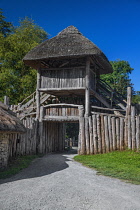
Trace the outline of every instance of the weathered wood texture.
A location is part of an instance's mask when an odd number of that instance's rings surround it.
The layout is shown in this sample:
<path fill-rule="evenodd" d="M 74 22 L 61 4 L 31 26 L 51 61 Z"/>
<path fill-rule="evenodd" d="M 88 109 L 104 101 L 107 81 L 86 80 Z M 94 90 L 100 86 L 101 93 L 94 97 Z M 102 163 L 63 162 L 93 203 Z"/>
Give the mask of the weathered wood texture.
<path fill-rule="evenodd" d="M 51 104 L 44 107 L 44 109 L 45 111 L 43 119 L 46 121 L 56 121 L 60 122 L 73 121 L 79 121 L 79 112 L 78 105 L 74 105 L 58 104 Z"/>
<path fill-rule="evenodd" d="M 38 122 L 33 118 L 29 117 L 25 119 L 24 118 L 23 123 L 27 129 L 27 132 L 24 134 L 10 134 L 9 137 L 9 158 L 19 155 L 24 155 L 41 153 L 44 154 L 58 151 L 62 151 L 64 150 L 65 132 L 65 124 L 57 122 Z M 37 130 L 38 130 L 38 134 L 37 134 Z M 39 135 L 39 139 L 38 136 L 36 136 Z"/>
<path fill-rule="evenodd" d="M 58 105 L 50 104 L 45 107 L 41 107 L 40 116 L 39 122 L 30 116 L 23 119 L 23 123 L 27 129 L 27 132 L 24 134 L 9 134 L 9 158 L 18 155 L 31 154 L 42 153 L 44 154 L 52 152 L 60 151 L 64 150 L 65 134 L 65 119 L 60 124 L 60 118 L 64 118 L 67 117 L 67 121 L 70 122 L 69 116 L 72 117 L 76 117 L 77 121 L 79 120 L 79 134 L 78 153 L 82 155 L 85 154 L 92 154 L 105 153 L 117 150 L 123 150 L 128 148 L 130 149 L 140 151 L 140 115 L 135 115 L 135 111 L 134 107 L 131 107 L 131 113 L 127 116 L 116 116 L 112 114 L 95 112 L 92 112 L 92 115 L 88 117 L 84 116 L 84 106 L 70 105 L 64 104 Z M 54 117 L 52 122 L 48 122 L 46 119 L 50 117 Z M 55 118 L 56 122 L 53 122 Z M 126 142 L 126 136 L 128 137 Z"/>
<path fill-rule="evenodd" d="M 62 69 L 56 70 L 50 69 L 52 70 L 45 70 L 47 69 L 41 71 L 41 88 L 68 88 L 81 87 L 85 87 L 85 68 L 81 68 L 80 66 L 80 68 Z"/>
<path fill-rule="evenodd" d="M 130 149 L 139 151 L 140 149 L 140 116 L 135 116 L 134 107 L 131 107 L 132 112 L 131 116 L 129 115 L 127 119 L 128 127 L 127 131 L 125 132 L 126 126 L 125 127 L 126 119 L 126 118 L 122 116 L 117 116 L 105 113 L 95 113 L 95 112 L 89 117 L 88 126 L 87 124 L 87 120 L 85 117 L 85 131 L 83 131 L 85 136 L 86 136 L 86 139 L 84 139 L 84 145 L 86 145 L 84 154 L 94 154 L 105 153 L 117 150 L 123 150 L 128 148 Z M 125 138 L 126 132 L 127 132 L 128 139 L 126 142 Z M 128 142 L 128 145 L 125 143 Z M 87 133 L 89 133 L 88 135 L 87 137 Z M 81 141 L 83 142 L 82 138 Z M 80 136 L 81 138 L 81 133 Z M 88 142 L 86 141 L 89 140 Z"/>

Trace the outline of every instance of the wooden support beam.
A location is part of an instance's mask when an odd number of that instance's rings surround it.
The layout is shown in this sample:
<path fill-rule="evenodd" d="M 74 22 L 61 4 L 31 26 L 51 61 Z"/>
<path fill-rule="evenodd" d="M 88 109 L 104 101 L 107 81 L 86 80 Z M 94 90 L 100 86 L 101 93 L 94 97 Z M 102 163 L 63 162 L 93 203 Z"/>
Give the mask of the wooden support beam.
<path fill-rule="evenodd" d="M 44 107 L 42 105 L 40 108 L 40 121 L 41 123 L 44 117 Z"/>
<path fill-rule="evenodd" d="M 102 97 L 96 92 L 97 91 L 92 90 L 91 91 L 96 98 L 103 103 L 106 107 L 111 108 L 111 105 Z"/>
<path fill-rule="evenodd" d="M 90 65 L 90 59 L 91 58 L 87 57 L 86 64 L 86 75 L 85 80 L 86 84 L 85 91 L 85 116 L 88 117 L 90 112 L 90 94 L 89 83 L 90 85 L 89 79 Z"/>
<path fill-rule="evenodd" d="M 130 123 L 131 107 L 132 95 L 132 91 L 131 87 L 127 87 L 127 105 L 126 110 L 125 125 L 125 147 L 129 147 L 130 149 L 131 145 L 131 136 L 130 138 L 131 134 Z"/>
<path fill-rule="evenodd" d="M 85 153 L 85 146 L 86 148 L 85 139 L 85 125 L 84 114 L 84 110 L 83 106 L 79 106 L 79 133 L 80 141 L 79 139 L 80 143 L 80 146 L 79 151 L 81 155 L 84 155 Z"/>
<path fill-rule="evenodd" d="M 77 107 L 77 108 L 82 105 L 69 104 L 64 103 L 60 103 L 58 104 L 49 104 L 44 106 L 44 108 L 51 107 L 56 107 L 56 106 L 60 107 L 58 106 L 63 107 L 67 106 L 70 107 Z"/>
<path fill-rule="evenodd" d="M 60 91 L 68 91 L 75 90 L 73 91 L 78 90 L 85 90 L 85 87 L 77 87 L 79 88 L 75 87 L 68 87 L 66 88 L 40 88 L 39 91 L 42 92 L 53 91 L 57 91 L 55 92 Z"/>
<path fill-rule="evenodd" d="M 37 106 L 36 113 L 36 119 L 38 119 L 39 121 L 40 115 L 40 91 L 39 91 L 41 84 L 41 73 L 40 69 L 38 69 L 37 76 L 37 80 L 36 95 L 36 108 Z"/>
<path fill-rule="evenodd" d="M 131 115 L 131 109 L 132 95 L 132 88 L 131 87 L 127 87 L 127 114 L 130 115 Z"/>
<path fill-rule="evenodd" d="M 125 112 L 125 110 L 121 109 L 114 109 L 102 107 L 95 106 L 91 106 L 91 108 L 93 108 L 103 110 L 112 111 L 112 112 L 116 111 L 120 111 Z"/>
<path fill-rule="evenodd" d="M 59 121 L 57 122 L 61 121 L 59 122 L 66 121 L 68 122 L 69 121 L 77 121 L 78 123 L 79 119 L 79 116 L 44 116 L 43 121 Z"/>

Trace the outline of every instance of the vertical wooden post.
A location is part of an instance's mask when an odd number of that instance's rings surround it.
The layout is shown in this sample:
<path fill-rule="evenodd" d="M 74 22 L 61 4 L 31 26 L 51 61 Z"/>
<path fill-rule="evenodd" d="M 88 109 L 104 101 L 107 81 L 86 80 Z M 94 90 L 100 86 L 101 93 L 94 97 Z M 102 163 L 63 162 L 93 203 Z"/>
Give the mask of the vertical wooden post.
<path fill-rule="evenodd" d="M 140 116 L 136 116 L 136 148 L 138 152 L 140 149 Z"/>
<path fill-rule="evenodd" d="M 102 153 L 105 153 L 105 130 L 104 121 L 104 117 L 105 116 L 101 115 L 101 130 L 102 144 L 101 142 L 102 146 Z"/>
<path fill-rule="evenodd" d="M 93 125 L 93 136 L 94 150 L 94 154 L 97 154 L 98 152 L 98 142 L 97 129 L 97 122 L 96 115 L 94 114 L 92 115 Z"/>
<path fill-rule="evenodd" d="M 89 130 L 89 117 L 86 116 L 85 119 L 85 130 L 86 144 L 86 154 L 89 155 L 90 153 L 90 143 Z"/>
<path fill-rule="evenodd" d="M 97 128 L 98 142 L 98 153 L 101 153 L 102 151 L 102 147 L 101 134 L 101 125 L 100 116 L 98 113 L 97 118 Z"/>
<path fill-rule="evenodd" d="M 106 153 L 108 153 L 110 149 L 109 139 L 108 126 L 108 118 L 105 114 L 104 118 L 105 132 L 105 139 L 106 149 Z"/>
<path fill-rule="evenodd" d="M 132 149 L 132 138 L 131 125 L 131 117 L 132 116 L 128 115 L 128 127 L 127 131 L 128 135 L 128 149 Z"/>
<path fill-rule="evenodd" d="M 80 154 L 83 155 L 85 154 L 85 129 L 84 114 L 84 110 L 83 106 L 79 106 L 79 131 L 80 129 L 79 134 L 80 138 L 81 136 L 80 140 L 81 144 L 80 143 L 81 147 L 80 149 L 79 147 Z"/>
<path fill-rule="evenodd" d="M 44 107 L 42 105 L 40 108 L 40 121 L 41 123 L 44 117 Z"/>
<path fill-rule="evenodd" d="M 112 124 L 112 133 L 113 147 L 113 151 L 117 150 L 116 149 L 116 130 L 115 121 L 115 117 L 113 117 L 111 118 Z"/>
<path fill-rule="evenodd" d="M 120 150 L 123 150 L 124 146 L 124 119 L 122 118 L 120 118 Z"/>
<path fill-rule="evenodd" d="M 134 150 L 136 147 L 136 124 L 135 111 L 135 107 L 133 106 L 131 106 L 131 122 L 132 136 L 132 149 Z"/>
<path fill-rule="evenodd" d="M 89 116 L 90 108 L 90 97 L 89 82 L 89 78 L 90 74 L 89 76 L 90 72 L 90 58 L 88 57 L 86 61 L 86 75 L 85 80 L 86 84 L 85 91 L 85 116 L 88 117 Z"/>
<path fill-rule="evenodd" d="M 120 119 L 118 118 L 116 118 L 116 138 L 117 146 L 117 150 L 120 150 Z"/>
<path fill-rule="evenodd" d="M 108 116 L 108 129 L 109 137 L 110 151 L 114 150 L 113 149 L 113 143 L 112 130 L 111 118 L 112 117 Z"/>
<path fill-rule="evenodd" d="M 89 119 L 90 107 L 90 97 L 89 82 L 90 66 L 90 59 L 91 58 L 87 57 L 86 64 L 86 71 L 85 84 L 86 82 L 85 91 L 85 129 L 86 145 L 86 154 L 90 154 L 90 145 L 89 130 L 89 121 L 88 117 Z"/>
<path fill-rule="evenodd" d="M 92 118 L 93 117 L 89 116 L 89 128 L 90 142 L 90 154 L 93 154 L 94 153 L 94 149 L 93 138 L 93 131 Z"/>
<path fill-rule="evenodd" d="M 130 117 L 129 117 L 131 114 L 131 107 L 132 95 L 132 91 L 131 87 L 127 87 L 127 105 L 126 109 L 125 124 L 125 147 L 128 147 L 128 138 L 130 137 L 128 137 L 130 130 L 128 128 L 129 121 Z"/>
<path fill-rule="evenodd" d="M 127 87 L 127 111 L 128 115 L 131 115 L 131 109 L 132 95 L 132 91 L 131 87 Z"/>
<path fill-rule="evenodd" d="M 39 89 L 41 85 L 41 73 L 40 69 L 38 69 L 37 76 L 37 81 L 36 96 L 36 108 L 37 106 L 36 111 L 36 119 L 38 119 L 39 121 L 40 115 L 40 94 Z"/>

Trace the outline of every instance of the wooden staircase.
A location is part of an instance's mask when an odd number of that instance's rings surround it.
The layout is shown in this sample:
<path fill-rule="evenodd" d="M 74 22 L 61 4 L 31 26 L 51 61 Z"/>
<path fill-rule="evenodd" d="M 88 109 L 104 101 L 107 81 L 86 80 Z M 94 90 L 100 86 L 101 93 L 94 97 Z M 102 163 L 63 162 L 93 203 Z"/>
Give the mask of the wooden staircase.
<path fill-rule="evenodd" d="M 22 120 L 27 116 L 36 116 L 36 91 L 33 93 L 22 101 L 22 102 L 17 105 L 12 107 L 11 109 L 15 112 L 16 112 L 18 117 Z M 55 99 L 55 96 L 44 93 L 41 93 L 40 104 L 42 106 L 52 103 L 53 99 Z"/>
<path fill-rule="evenodd" d="M 97 82 L 96 86 L 97 94 L 101 96 L 99 97 L 102 97 L 103 100 L 107 102 L 105 103 L 108 103 L 111 108 L 116 108 L 120 107 L 124 110 L 126 110 L 126 107 L 127 103 L 125 98 L 124 100 L 124 96 L 123 96 L 115 91 L 115 90 L 110 87 L 107 83 L 100 79 Z"/>

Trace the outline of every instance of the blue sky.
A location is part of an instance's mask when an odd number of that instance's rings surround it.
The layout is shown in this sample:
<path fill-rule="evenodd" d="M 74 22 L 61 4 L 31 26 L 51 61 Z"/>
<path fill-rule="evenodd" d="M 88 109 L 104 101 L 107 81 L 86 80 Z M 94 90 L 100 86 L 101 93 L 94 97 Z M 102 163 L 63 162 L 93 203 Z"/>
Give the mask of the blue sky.
<path fill-rule="evenodd" d="M 105 53 L 109 60 L 115 60 L 119 59 L 128 61 L 130 65 L 134 70 L 130 77 L 136 91 L 140 90 L 140 84 L 139 80 L 140 76 L 140 52 L 139 54 L 140 46 L 140 0 L 0 0 L 0 8 L 2 8 L 7 21 L 11 21 L 14 25 L 18 25 L 19 18 L 23 18 L 27 16 L 31 18 L 40 26 L 46 31 L 50 34 L 50 38 L 54 36 L 59 32 L 68 26 L 73 25 L 79 29 L 82 33 L 85 36 L 95 43 L 101 50 Z"/>

